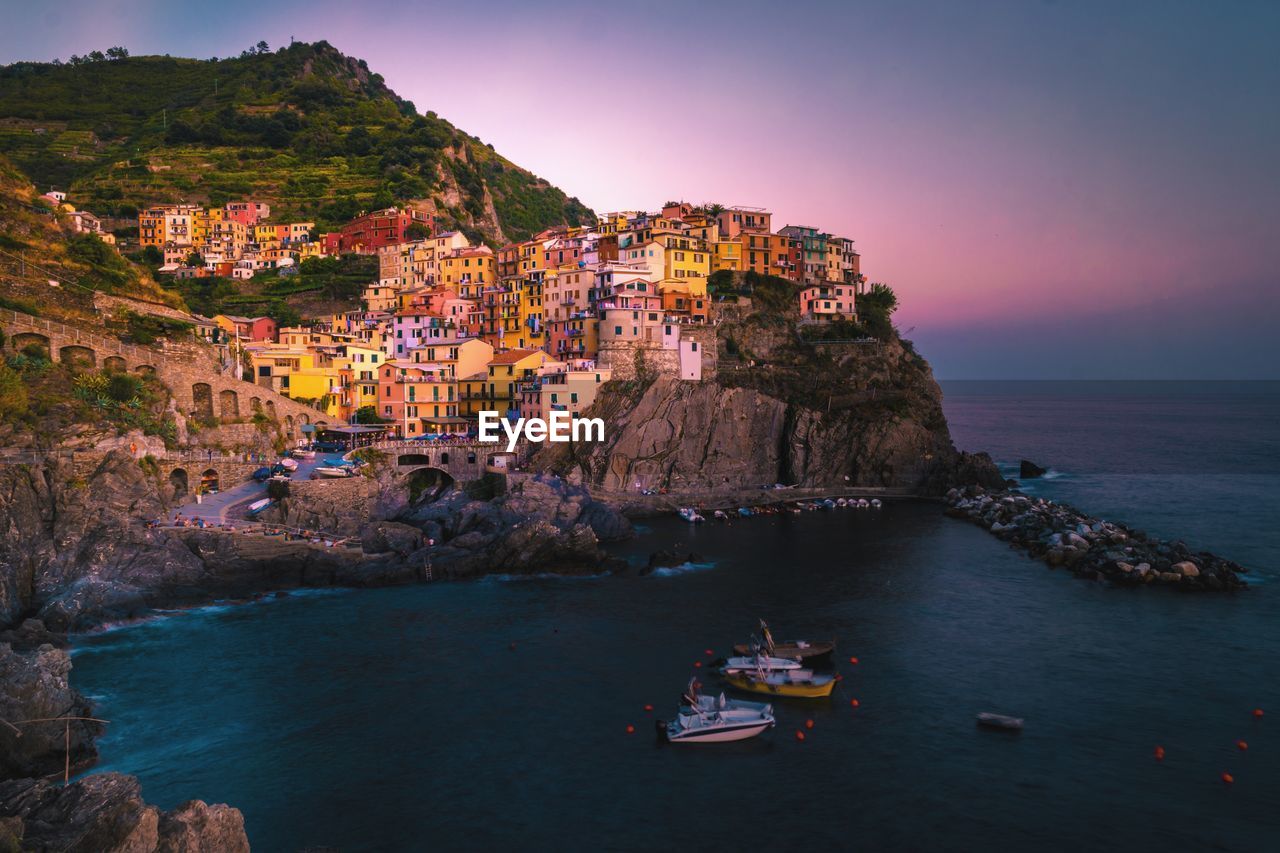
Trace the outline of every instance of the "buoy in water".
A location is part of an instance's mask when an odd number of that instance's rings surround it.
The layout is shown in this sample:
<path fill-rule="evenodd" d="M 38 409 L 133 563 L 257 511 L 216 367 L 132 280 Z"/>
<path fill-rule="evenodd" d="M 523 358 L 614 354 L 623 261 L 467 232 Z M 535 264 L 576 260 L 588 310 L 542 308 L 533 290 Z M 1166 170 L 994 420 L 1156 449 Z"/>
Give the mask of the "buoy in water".
<path fill-rule="evenodd" d="M 849 659 L 849 663 L 853 665 L 858 665 L 859 661 L 857 657 L 850 657 Z"/>
<path fill-rule="evenodd" d="M 1264 715 L 1264 711 L 1259 708 L 1255 708 L 1252 713 L 1255 718 L 1260 718 Z"/>
<path fill-rule="evenodd" d="M 1162 761 L 1165 756 L 1165 751 L 1163 746 L 1156 746 L 1154 752 L 1154 756 L 1157 761 Z"/>
<path fill-rule="evenodd" d="M 1222 781 L 1227 784 L 1232 784 L 1234 781 L 1234 777 L 1230 773 L 1224 772 L 1221 775 Z"/>
<path fill-rule="evenodd" d="M 701 661 L 695 661 L 694 664 L 693 664 L 695 668 L 699 668 L 703 665 Z"/>
<path fill-rule="evenodd" d="M 710 649 L 705 649 L 704 651 L 705 655 L 709 656 L 709 657 L 714 655 L 714 650 Z"/>
<path fill-rule="evenodd" d="M 655 707 L 651 704 L 645 704 L 643 710 L 647 712 L 652 712 L 654 708 Z"/>
<path fill-rule="evenodd" d="M 516 649 L 516 643 L 512 641 L 509 645 L 509 649 L 513 651 Z"/>
<path fill-rule="evenodd" d="M 811 718 L 805 721 L 805 727 L 810 730 L 814 728 L 814 722 Z"/>
<path fill-rule="evenodd" d="M 1242 740 L 1237 740 L 1235 745 L 1239 750 L 1243 751 L 1247 751 L 1248 745 L 1246 741 Z"/>
<path fill-rule="evenodd" d="M 805 741 L 805 734 L 803 731 L 797 730 L 795 734 L 797 741 Z"/>
<path fill-rule="evenodd" d="M 631 734 L 635 732 L 635 729 L 634 725 L 628 724 L 626 727 L 626 733 Z"/>
<path fill-rule="evenodd" d="M 860 704 L 858 699 L 854 698 L 850 700 L 851 707 L 857 708 Z"/>

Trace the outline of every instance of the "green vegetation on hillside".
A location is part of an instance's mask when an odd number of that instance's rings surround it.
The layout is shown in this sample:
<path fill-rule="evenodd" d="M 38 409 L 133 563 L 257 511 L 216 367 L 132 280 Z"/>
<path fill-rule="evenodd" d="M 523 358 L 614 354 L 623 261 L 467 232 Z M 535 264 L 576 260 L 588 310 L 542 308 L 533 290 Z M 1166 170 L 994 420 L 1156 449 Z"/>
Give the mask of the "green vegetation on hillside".
<path fill-rule="evenodd" d="M 378 279 L 378 262 L 377 257 L 365 255 L 347 255 L 339 257 L 305 259 L 296 274 L 282 277 L 274 270 L 266 270 L 246 282 L 217 277 L 175 280 L 172 286 L 183 298 L 192 311 L 211 317 L 217 314 L 262 315 L 271 316 L 282 325 L 297 325 L 302 314 L 311 314 L 306 309 L 318 303 L 331 303 L 349 308 L 357 303 L 364 286 Z"/>
<path fill-rule="evenodd" d="M 184 200 L 219 204 L 246 196 L 269 202 L 275 218 L 315 220 L 320 228 L 333 228 L 361 211 L 412 201 L 431 202 L 452 226 L 479 230 L 492 240 L 498 234 L 484 203 L 488 193 L 505 238 L 523 239 L 553 224 L 589 222 L 592 213 L 578 201 L 498 155 L 493 149 L 430 112 L 420 116 L 411 102 L 399 98 L 364 61 L 346 57 L 325 42 L 293 44 L 274 52 L 256 48 L 236 58 L 205 60 L 152 56 L 63 64 L 22 62 L 0 68 L 0 152 L 9 155 L 38 185 L 68 187 L 78 202 L 100 214 L 135 215 L 137 205 Z M 456 191 L 461 203 L 449 207 L 444 198 Z"/>

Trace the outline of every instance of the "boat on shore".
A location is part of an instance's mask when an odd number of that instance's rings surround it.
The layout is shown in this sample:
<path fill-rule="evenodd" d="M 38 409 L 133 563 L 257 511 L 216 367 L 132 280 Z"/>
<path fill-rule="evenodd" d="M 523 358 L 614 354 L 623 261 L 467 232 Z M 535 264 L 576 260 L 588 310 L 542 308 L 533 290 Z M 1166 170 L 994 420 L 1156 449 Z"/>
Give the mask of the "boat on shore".
<path fill-rule="evenodd" d="M 348 467 L 327 467 L 324 466 L 313 469 L 313 477 L 321 479 L 338 479 L 347 478 L 355 475 L 355 470 Z"/>
<path fill-rule="evenodd" d="M 831 674 L 819 674 L 810 669 L 801 668 L 773 672 L 763 671 L 740 671 L 724 676 L 726 684 L 734 688 L 750 692 L 795 698 L 825 698 L 830 696 L 836 683 L 836 677 Z"/>
<path fill-rule="evenodd" d="M 678 511 L 679 516 L 684 520 L 691 523 L 699 523 L 705 520 L 703 516 L 697 512 L 696 508 L 690 507 L 681 507 Z"/>

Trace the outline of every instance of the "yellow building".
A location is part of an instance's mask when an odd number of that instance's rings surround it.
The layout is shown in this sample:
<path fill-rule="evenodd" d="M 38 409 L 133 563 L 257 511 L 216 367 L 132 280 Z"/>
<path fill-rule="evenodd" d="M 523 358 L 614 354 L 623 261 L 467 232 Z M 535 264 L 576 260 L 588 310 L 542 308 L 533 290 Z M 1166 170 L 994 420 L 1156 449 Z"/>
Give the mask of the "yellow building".
<path fill-rule="evenodd" d="M 739 241 L 717 241 L 712 243 L 711 268 L 712 273 L 724 270 L 738 272 L 743 270 L 742 245 Z"/>
<path fill-rule="evenodd" d="M 533 376 L 550 358 L 545 351 L 534 349 L 514 349 L 494 355 L 488 364 L 486 396 L 482 409 L 499 412 L 503 416 L 518 411 L 520 383 Z"/>
<path fill-rule="evenodd" d="M 497 280 L 496 269 L 496 260 L 492 250 L 486 247 L 456 249 L 436 258 L 436 282 L 445 287 L 460 290 L 465 287 L 469 290 L 477 286 L 481 289 Z"/>
<path fill-rule="evenodd" d="M 314 402 L 328 415 L 337 417 L 342 409 L 341 378 L 338 366 L 325 354 L 308 348 L 275 344 L 245 346 L 250 363 L 254 382 L 295 400 Z"/>
<path fill-rule="evenodd" d="M 542 348 L 546 340 L 544 325 L 544 290 L 546 280 L 555 278 L 556 272 L 536 272 L 524 276 L 519 280 L 518 327 L 515 340 L 507 344 L 519 349 Z"/>

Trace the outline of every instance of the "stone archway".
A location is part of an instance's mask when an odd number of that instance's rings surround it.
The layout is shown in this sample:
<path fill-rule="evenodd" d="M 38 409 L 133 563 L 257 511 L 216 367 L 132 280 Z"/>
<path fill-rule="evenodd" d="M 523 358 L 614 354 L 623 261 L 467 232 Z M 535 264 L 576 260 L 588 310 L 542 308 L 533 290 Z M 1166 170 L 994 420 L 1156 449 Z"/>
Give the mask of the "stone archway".
<path fill-rule="evenodd" d="M 181 468 L 175 468 L 170 474 L 168 479 L 172 492 L 172 498 L 175 500 L 182 498 L 188 494 L 189 488 L 188 475 L 185 469 Z"/>
<path fill-rule="evenodd" d="M 299 417 L 301 424 L 311 424 L 310 418 L 308 414 L 303 413 Z"/>
<path fill-rule="evenodd" d="M 277 422 L 277 413 L 274 401 L 268 400 L 266 403 L 266 413 L 269 419 L 273 422 Z"/>
<path fill-rule="evenodd" d="M 250 398 L 251 412 L 256 413 L 261 412 L 263 409 L 261 399 L 255 396 Z"/>
<path fill-rule="evenodd" d="M 38 333 L 28 332 L 14 334 L 11 339 L 12 346 L 17 352 L 22 352 L 29 347 L 33 346 L 41 348 L 43 351 L 42 357 L 48 360 L 51 349 L 50 339 L 46 336 Z"/>
<path fill-rule="evenodd" d="M 202 472 L 200 488 L 202 493 L 206 494 L 220 490 L 220 480 L 218 471 L 212 467 Z"/>
<path fill-rule="evenodd" d="M 454 478 L 447 471 L 434 467 L 422 467 L 414 470 L 407 475 L 407 482 L 411 504 L 434 501 L 438 497 L 454 483 Z"/>
<path fill-rule="evenodd" d="M 195 383 L 192 387 L 193 410 L 196 418 L 209 422 L 214 419 L 214 413 L 212 389 L 208 383 Z"/>
<path fill-rule="evenodd" d="M 155 368 L 151 365 L 145 364 L 135 366 L 134 372 L 140 375 L 147 376 L 155 376 L 156 372 Z"/>
<path fill-rule="evenodd" d="M 409 453 L 399 454 L 396 463 L 400 466 L 428 466 L 433 464 L 429 454 Z"/>
<path fill-rule="evenodd" d="M 291 439 L 295 437 L 294 429 L 295 425 L 294 419 L 292 415 L 286 415 L 284 421 L 286 436 Z"/>
<path fill-rule="evenodd" d="M 108 372 L 117 372 L 122 373 L 127 371 L 127 365 L 125 359 L 119 356 L 107 356 L 103 362 L 103 369 Z"/>
<path fill-rule="evenodd" d="M 96 366 L 97 361 L 95 352 L 91 348 L 80 345 L 72 344 L 63 346 L 59 351 L 59 358 L 62 363 L 73 366 L 88 368 Z"/>
<path fill-rule="evenodd" d="M 227 389 L 219 392 L 219 416 L 223 421 L 235 420 L 239 419 L 238 395 L 235 390 Z"/>

